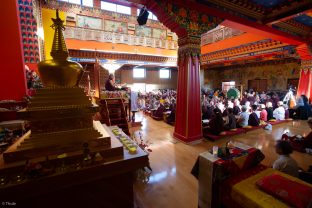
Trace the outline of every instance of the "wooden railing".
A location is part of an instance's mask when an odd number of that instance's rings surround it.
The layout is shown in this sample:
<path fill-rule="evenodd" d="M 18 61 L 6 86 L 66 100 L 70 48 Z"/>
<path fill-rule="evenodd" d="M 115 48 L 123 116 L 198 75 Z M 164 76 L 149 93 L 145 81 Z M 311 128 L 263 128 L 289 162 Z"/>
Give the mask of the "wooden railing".
<path fill-rule="evenodd" d="M 113 43 L 117 43 L 131 45 L 135 45 L 147 47 L 167 49 L 173 50 L 177 50 L 178 46 L 177 42 L 175 41 L 163 40 L 155 38 L 137 36 L 135 35 L 116 33 L 107 31 L 92 29 L 75 27 L 67 26 L 64 34 L 66 39 L 75 39 L 89 41 L 93 41 Z"/>
<path fill-rule="evenodd" d="M 216 42 L 239 35 L 244 33 L 242 31 L 226 27 L 221 27 L 221 28 L 214 30 L 210 31 L 206 33 L 201 36 L 201 44 L 202 46 L 205 45 Z"/>

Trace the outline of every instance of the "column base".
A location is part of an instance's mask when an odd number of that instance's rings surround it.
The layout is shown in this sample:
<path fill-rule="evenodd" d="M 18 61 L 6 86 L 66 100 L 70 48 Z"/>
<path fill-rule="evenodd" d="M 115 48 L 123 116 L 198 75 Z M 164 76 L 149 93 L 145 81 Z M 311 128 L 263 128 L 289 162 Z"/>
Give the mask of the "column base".
<path fill-rule="evenodd" d="M 178 133 L 174 132 L 173 135 L 175 138 L 176 139 L 186 144 L 196 144 L 201 142 L 203 137 L 202 138 L 202 134 L 196 135 L 197 136 L 187 137 Z"/>

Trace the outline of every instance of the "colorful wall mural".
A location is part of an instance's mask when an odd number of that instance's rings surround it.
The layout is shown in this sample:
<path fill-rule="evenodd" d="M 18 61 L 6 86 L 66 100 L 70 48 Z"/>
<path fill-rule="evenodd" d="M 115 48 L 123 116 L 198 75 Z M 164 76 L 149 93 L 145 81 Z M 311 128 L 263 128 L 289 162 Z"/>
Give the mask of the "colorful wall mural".
<path fill-rule="evenodd" d="M 128 32 L 128 28 L 127 23 L 114 21 L 106 20 L 104 22 L 104 30 L 107 31 L 119 33 L 126 33 Z"/>
<path fill-rule="evenodd" d="M 162 39 L 162 40 L 166 39 L 167 36 L 166 31 L 167 30 L 156 29 L 154 28 L 152 32 L 152 37 L 155 38 Z"/>
<path fill-rule="evenodd" d="M 143 26 L 136 25 L 136 35 L 139 36 L 146 37 L 150 37 L 152 36 L 152 32 L 151 28 Z"/>
<path fill-rule="evenodd" d="M 77 27 L 80 27 L 93 29 L 97 29 L 101 30 L 103 27 L 102 19 L 98 18 L 97 18 L 86 16 L 77 15 Z"/>
<path fill-rule="evenodd" d="M 299 78 L 300 64 L 296 62 L 292 63 L 280 64 L 275 64 L 260 66 L 253 66 L 241 68 L 227 69 L 215 69 L 211 70 L 207 69 L 204 72 L 204 87 L 212 89 L 217 88 L 221 88 L 222 82 L 227 81 L 234 81 L 238 84 L 243 84 L 245 89 L 248 87 L 248 80 L 261 79 L 267 79 L 268 90 L 287 90 L 287 83 L 288 79 L 292 79 Z"/>

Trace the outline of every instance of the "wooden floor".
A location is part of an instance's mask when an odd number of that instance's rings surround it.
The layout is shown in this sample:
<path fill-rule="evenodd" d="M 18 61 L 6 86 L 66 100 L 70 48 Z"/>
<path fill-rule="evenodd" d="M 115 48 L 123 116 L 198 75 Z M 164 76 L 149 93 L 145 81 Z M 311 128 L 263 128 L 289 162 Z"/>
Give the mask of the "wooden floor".
<path fill-rule="evenodd" d="M 174 139 L 172 135 L 175 128 L 161 121 L 156 121 L 149 117 L 138 113 L 136 116 L 136 120 L 142 121 L 142 127 L 131 128 L 131 132 L 137 134 L 140 130 L 143 134 L 143 137 L 149 140 L 152 151 L 149 156 L 151 165 L 153 171 L 151 175 L 150 180 L 147 184 L 137 181 L 134 188 L 137 207 L 144 208 L 173 208 L 177 207 L 182 208 L 193 208 L 197 207 L 197 190 L 198 188 L 197 181 L 190 173 L 193 166 L 199 153 L 206 151 L 214 145 L 224 145 L 230 139 L 225 139 L 215 142 L 204 140 L 200 143 L 195 145 L 187 145 Z M 258 148 L 262 150 L 266 157 L 263 162 L 263 164 L 270 166 L 277 157 L 274 148 L 275 141 L 279 139 L 284 132 L 290 132 L 290 134 L 299 134 L 306 135 L 310 130 L 305 121 L 294 121 L 283 124 L 275 125 L 272 131 L 267 131 L 260 129 L 232 137 L 230 140 L 239 141 Z M 307 169 L 309 165 L 312 165 L 312 155 L 296 152 L 295 151 L 292 155 L 298 163 L 303 169 Z"/>

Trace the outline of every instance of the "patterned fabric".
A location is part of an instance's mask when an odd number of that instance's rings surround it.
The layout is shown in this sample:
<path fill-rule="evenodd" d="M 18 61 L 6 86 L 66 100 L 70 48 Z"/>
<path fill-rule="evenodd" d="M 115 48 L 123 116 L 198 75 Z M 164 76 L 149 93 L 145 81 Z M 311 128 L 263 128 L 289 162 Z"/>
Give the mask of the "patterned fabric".
<path fill-rule="evenodd" d="M 257 208 L 284 208 L 289 207 L 289 205 L 279 200 L 273 196 L 262 191 L 257 187 L 256 183 L 261 179 L 266 176 L 272 175 L 273 174 L 277 174 L 282 176 L 292 181 L 295 181 L 299 183 L 304 184 L 312 188 L 312 186 L 298 179 L 270 168 L 269 168 L 262 171 L 257 174 L 246 179 L 234 185 L 231 192 L 231 198 L 243 207 L 250 208 L 250 207 Z"/>
<path fill-rule="evenodd" d="M 273 175 L 266 176 L 257 181 L 257 185 L 264 191 L 269 194 L 275 196 L 285 202 L 295 207 L 302 208 L 306 208 L 312 200 L 312 186 L 308 186 L 294 181 L 277 174 L 271 174 Z"/>
<path fill-rule="evenodd" d="M 223 158 L 216 161 L 216 165 L 218 165 L 220 170 L 219 173 L 219 178 L 228 178 L 229 176 L 233 176 L 241 173 L 257 165 L 264 159 L 264 155 L 263 154 L 260 150 L 253 148 L 251 148 L 247 150 L 243 150 L 239 148 L 234 148 L 233 150 L 232 148 L 232 153 L 230 158 Z"/>

